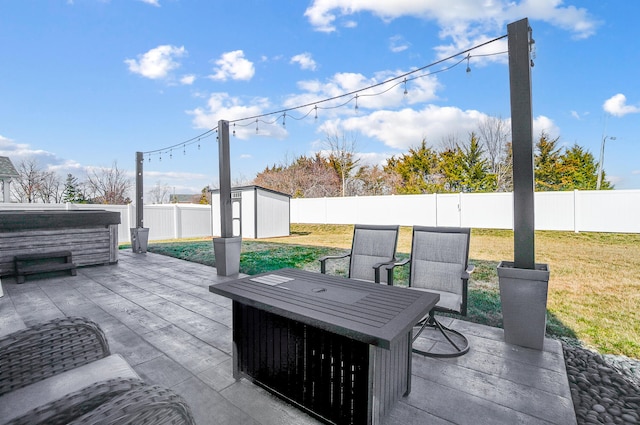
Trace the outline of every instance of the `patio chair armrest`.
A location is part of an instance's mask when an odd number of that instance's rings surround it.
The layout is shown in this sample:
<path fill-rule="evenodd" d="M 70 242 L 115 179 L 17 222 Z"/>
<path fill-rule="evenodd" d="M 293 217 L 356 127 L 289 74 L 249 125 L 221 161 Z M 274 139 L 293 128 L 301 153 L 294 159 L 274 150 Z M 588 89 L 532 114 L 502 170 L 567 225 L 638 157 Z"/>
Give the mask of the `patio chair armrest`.
<path fill-rule="evenodd" d="M 472 264 L 469 264 L 466 269 L 464 273 L 463 271 L 462 279 L 469 279 L 471 274 L 474 272 L 475 268 L 476 267 Z"/>
<path fill-rule="evenodd" d="M 133 424 L 144 423 L 155 424 L 196 425 L 190 408 L 183 398 L 170 389 L 156 385 L 140 385 L 133 389 L 111 399 L 98 407 L 69 423 L 69 425 L 85 425 L 103 423 Z"/>
<path fill-rule="evenodd" d="M 321 271 L 322 274 L 326 274 L 326 261 L 329 260 L 339 259 L 346 258 L 350 256 L 351 256 L 351 252 L 348 252 L 348 253 L 340 255 L 325 256 L 318 259 L 320 263 Z"/>
<path fill-rule="evenodd" d="M 380 268 L 385 265 L 385 269 L 389 266 L 393 265 L 397 259 L 393 258 L 388 261 L 384 262 L 377 263 L 373 265 L 375 278 L 374 279 L 376 283 L 380 283 L 381 282 L 380 277 Z"/>
<path fill-rule="evenodd" d="M 0 338 L 0 395 L 68 370 L 87 364 L 110 355 L 109 347 L 104 333 L 97 324 L 85 318 L 73 317 L 63 317 L 20 330 Z"/>
<path fill-rule="evenodd" d="M 387 263 L 383 263 L 380 265 L 385 265 L 385 269 L 387 270 L 387 284 L 391 286 L 393 285 L 393 271 L 396 266 L 403 266 L 409 263 L 411 259 L 407 258 L 400 261 L 392 261 Z M 376 283 L 380 283 L 379 273 L 376 273 Z"/>

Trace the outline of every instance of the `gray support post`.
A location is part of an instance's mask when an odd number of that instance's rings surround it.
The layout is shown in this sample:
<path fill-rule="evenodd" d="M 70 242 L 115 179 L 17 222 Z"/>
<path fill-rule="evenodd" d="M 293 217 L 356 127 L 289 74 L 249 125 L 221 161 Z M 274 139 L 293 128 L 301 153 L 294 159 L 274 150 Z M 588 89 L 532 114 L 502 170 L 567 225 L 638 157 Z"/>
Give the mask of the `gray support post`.
<path fill-rule="evenodd" d="M 144 209 L 143 205 L 143 163 L 144 161 L 142 152 L 136 152 L 136 218 L 136 228 L 143 228 L 143 213 Z"/>
<path fill-rule="evenodd" d="M 218 125 L 219 163 L 220 199 L 221 238 L 229 238 L 233 237 L 232 213 L 231 194 L 230 159 L 229 134 L 229 121 L 219 120 Z"/>
<path fill-rule="evenodd" d="M 508 34 L 509 68 L 513 162 L 514 214 L 514 267 L 524 269 L 534 269 L 535 265 L 534 214 L 534 176 L 532 118 L 531 67 L 530 47 L 532 42 L 528 18 L 507 25 Z"/>

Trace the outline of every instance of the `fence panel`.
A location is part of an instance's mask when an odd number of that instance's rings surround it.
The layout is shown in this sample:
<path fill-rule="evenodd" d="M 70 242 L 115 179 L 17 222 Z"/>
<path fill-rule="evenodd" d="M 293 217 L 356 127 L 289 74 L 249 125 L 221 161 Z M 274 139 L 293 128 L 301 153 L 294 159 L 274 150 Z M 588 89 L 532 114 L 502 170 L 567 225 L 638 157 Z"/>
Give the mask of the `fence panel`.
<path fill-rule="evenodd" d="M 290 199 L 290 215 L 292 223 L 329 224 L 350 224 L 354 223 L 447 226 L 460 226 L 482 228 L 513 229 L 513 199 L 511 193 L 490 193 L 486 194 L 443 194 L 301 199 Z M 640 233 L 640 221 L 637 216 L 640 209 L 640 190 L 606 191 L 537 192 L 535 196 L 536 230 L 547 230 L 634 233 Z M 177 204 L 165 205 L 144 205 L 144 226 L 150 229 L 148 239 L 153 240 L 193 237 L 204 237 L 220 234 L 219 200 L 214 196 L 213 206 Z M 100 209 L 121 212 L 121 224 L 118 230 L 118 238 L 121 243 L 130 241 L 129 228 L 135 226 L 135 210 L 133 205 L 57 204 L 32 204 L 0 203 L 0 209 L 22 210 L 71 209 Z"/>

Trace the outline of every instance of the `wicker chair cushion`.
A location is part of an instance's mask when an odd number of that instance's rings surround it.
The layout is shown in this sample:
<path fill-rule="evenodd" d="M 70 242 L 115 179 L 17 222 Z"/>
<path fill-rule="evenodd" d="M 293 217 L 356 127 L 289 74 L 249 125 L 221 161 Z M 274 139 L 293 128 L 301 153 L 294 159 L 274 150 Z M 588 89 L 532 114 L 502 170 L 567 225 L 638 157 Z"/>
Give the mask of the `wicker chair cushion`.
<path fill-rule="evenodd" d="M 80 390 L 98 382 L 116 378 L 122 378 L 141 379 L 138 375 L 119 354 L 115 354 L 74 369 L 66 371 L 35 383 L 0 396 L 0 422 L 7 423 L 26 414 L 32 410 L 50 403 L 69 394 Z"/>

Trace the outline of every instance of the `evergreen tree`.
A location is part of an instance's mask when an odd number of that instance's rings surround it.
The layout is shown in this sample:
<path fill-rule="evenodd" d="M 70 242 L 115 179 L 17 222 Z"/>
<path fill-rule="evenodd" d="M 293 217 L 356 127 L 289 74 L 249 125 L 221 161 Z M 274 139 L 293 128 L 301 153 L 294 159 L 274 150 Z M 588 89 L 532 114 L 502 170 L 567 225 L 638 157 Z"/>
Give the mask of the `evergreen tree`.
<path fill-rule="evenodd" d="M 389 173 L 396 173 L 400 176 L 401 182 L 397 190 L 398 194 L 408 194 L 431 193 L 442 191 L 441 177 L 438 155 L 434 150 L 426 146 L 426 142 L 424 139 L 419 147 L 410 148 L 408 154 L 404 154 L 399 158 L 393 157 L 388 160 L 383 170 Z"/>
<path fill-rule="evenodd" d="M 562 185 L 561 180 L 562 171 L 560 166 L 561 150 L 557 145 L 559 138 L 552 139 L 543 131 L 536 145 L 536 154 L 534 158 L 535 190 L 540 191 L 559 191 Z"/>
<path fill-rule="evenodd" d="M 76 177 L 69 173 L 66 178 L 64 187 L 63 198 L 63 202 L 76 203 L 88 203 L 84 195 L 84 194 L 80 188 L 80 183 Z"/>
<path fill-rule="evenodd" d="M 566 150 L 560 158 L 561 185 L 560 190 L 595 190 L 597 183 L 597 164 L 592 154 L 575 143 L 571 148 Z M 613 186 L 604 177 L 604 170 L 601 185 L 601 189 L 613 189 Z"/>

